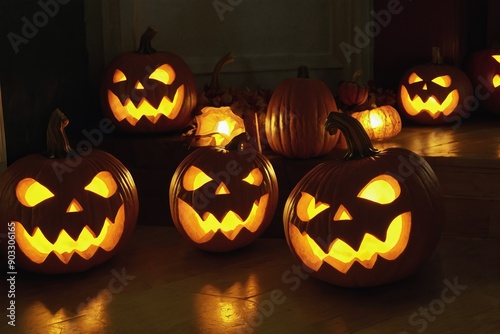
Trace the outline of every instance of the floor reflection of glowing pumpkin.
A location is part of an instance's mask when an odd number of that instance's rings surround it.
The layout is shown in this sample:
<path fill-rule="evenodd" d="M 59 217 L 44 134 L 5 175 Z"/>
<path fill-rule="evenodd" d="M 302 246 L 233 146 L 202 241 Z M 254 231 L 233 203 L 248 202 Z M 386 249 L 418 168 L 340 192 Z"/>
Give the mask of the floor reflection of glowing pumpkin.
<path fill-rule="evenodd" d="M 222 291 L 217 287 L 211 284 L 205 284 L 195 296 L 194 307 L 200 328 L 213 330 L 218 329 L 223 330 L 245 325 L 258 313 L 258 304 L 245 298 L 260 293 L 259 283 L 254 275 L 250 275 L 245 282 L 238 281 L 234 283 L 228 288 Z"/>
<path fill-rule="evenodd" d="M 76 307 L 75 309 L 63 307 L 53 313 L 40 301 L 33 302 L 23 313 L 19 314 L 18 326 L 25 332 L 30 332 L 35 328 L 47 330 L 47 333 L 52 333 L 51 326 L 54 333 L 86 333 L 101 332 L 109 321 L 108 320 L 107 303 L 107 297 L 103 294 L 99 294 L 94 298 L 90 299 L 83 307 Z"/>

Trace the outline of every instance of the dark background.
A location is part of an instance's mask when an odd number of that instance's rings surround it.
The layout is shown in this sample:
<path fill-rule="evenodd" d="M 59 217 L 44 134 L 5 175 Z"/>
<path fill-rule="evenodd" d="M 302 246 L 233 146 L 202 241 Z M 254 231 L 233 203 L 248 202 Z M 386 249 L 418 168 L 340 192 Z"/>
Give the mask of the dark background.
<path fill-rule="evenodd" d="M 99 102 L 99 83 L 90 77 L 88 69 L 88 53 L 85 30 L 84 5 L 83 0 L 73 0 L 59 7 L 59 13 L 49 20 L 27 44 L 20 44 L 19 53 L 15 53 L 7 37 L 9 32 L 21 34 L 22 23 L 21 18 L 25 16 L 31 21 L 32 15 L 41 10 L 38 1 L 0 0 L 0 80 L 2 87 L 8 164 L 30 153 L 40 152 L 45 149 L 45 128 L 51 112 L 58 106 L 67 114 L 72 126 L 67 127 L 68 138 L 74 141 L 81 139 L 83 129 L 95 129 L 101 117 Z M 411 66 L 430 61 L 432 46 L 440 46 L 445 62 L 464 68 L 470 52 L 491 46 L 500 40 L 500 2 L 491 0 L 421 0 L 415 1 L 401 0 L 404 10 L 399 14 L 392 17 L 392 21 L 374 40 L 374 80 L 379 86 L 395 89 L 401 75 Z M 373 0 L 375 12 L 387 8 L 388 0 Z"/>

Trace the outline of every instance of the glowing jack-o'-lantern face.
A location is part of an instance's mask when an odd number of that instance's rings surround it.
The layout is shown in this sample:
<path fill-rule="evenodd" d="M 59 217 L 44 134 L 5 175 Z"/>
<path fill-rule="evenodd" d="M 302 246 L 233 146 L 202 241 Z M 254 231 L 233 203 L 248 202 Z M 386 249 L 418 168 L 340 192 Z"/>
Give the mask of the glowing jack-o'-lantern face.
<path fill-rule="evenodd" d="M 40 264 L 44 262 L 48 255 L 52 253 L 57 256 L 62 263 L 67 264 L 76 253 L 85 260 L 90 259 L 99 248 L 109 252 L 115 248 L 123 233 L 125 219 L 124 204 L 121 204 L 113 217 L 104 217 L 98 226 L 94 225 L 94 229 L 89 227 L 93 225 L 77 216 L 82 215 L 85 210 L 77 198 L 72 198 L 65 211 L 63 222 L 65 226 L 85 224 L 79 233 L 74 234 L 75 229 L 72 229 L 72 237 L 64 227 L 60 230 L 55 241 L 50 242 L 44 234 L 43 227 L 37 225 L 33 231 L 27 231 L 21 222 L 15 222 L 16 242 L 22 252 L 35 263 Z M 33 208 L 51 199 L 55 202 L 53 193 L 41 183 L 31 178 L 23 178 L 16 187 L 16 197 L 22 205 L 28 208 Z M 112 175 L 107 170 L 97 174 L 83 190 L 90 192 L 89 197 L 94 196 L 108 199 L 116 193 L 118 187 Z M 58 212 L 55 207 L 53 212 Z"/>
<path fill-rule="evenodd" d="M 492 84 L 495 89 L 499 87 L 500 87 L 500 73 L 495 73 L 492 79 Z M 493 55 L 491 56 L 499 65 L 500 63 L 500 55 Z"/>
<path fill-rule="evenodd" d="M 130 173 L 116 158 L 103 151 L 94 149 L 82 157 L 73 152 L 70 156 L 49 158 L 40 154 L 30 155 L 16 161 L 0 176 L 0 219 L 8 223 L 1 225 L 1 232 L 13 233 L 17 244 L 16 265 L 27 270 L 52 274 L 82 271 L 99 264 L 111 258 L 129 239 L 136 223 L 138 212 L 138 200 L 136 188 Z M 55 134 L 49 129 L 48 143 L 51 148 Z M 56 145 L 61 148 L 66 145 Z"/>
<path fill-rule="evenodd" d="M 120 129 L 130 132 L 158 132 L 181 131 L 194 119 L 191 114 L 196 104 L 196 84 L 192 73 L 186 63 L 177 55 L 167 52 L 156 52 L 150 45 L 153 33 L 148 29 L 143 36 L 138 52 L 129 52 L 120 55 L 109 64 L 104 76 L 101 95 L 104 113 L 114 121 Z"/>
<path fill-rule="evenodd" d="M 172 120 L 177 117 L 181 109 L 184 98 L 184 85 L 179 83 L 173 85 L 176 77 L 174 69 L 168 64 L 162 64 L 152 71 L 144 83 L 138 80 L 134 82 L 129 80 L 122 70 L 116 68 L 113 78 L 114 90 L 108 89 L 108 102 L 115 118 L 119 121 L 125 120 L 130 124 L 135 126 L 143 116 L 155 125 L 162 115 Z M 120 94 L 124 91 L 129 92 L 128 94 Z"/>
<path fill-rule="evenodd" d="M 472 96 L 472 86 L 466 74 L 459 69 L 453 66 L 438 64 L 430 64 L 416 66 L 412 68 L 402 77 L 399 88 L 398 100 L 400 108 L 404 115 L 409 119 L 419 123 L 428 124 L 442 124 L 451 119 L 454 114 L 460 112 L 468 112 L 466 105 L 463 105 L 465 98 Z"/>
<path fill-rule="evenodd" d="M 360 244 L 352 245 L 341 237 L 341 229 L 349 231 L 349 227 L 367 231 L 371 230 L 369 226 L 364 226 L 363 222 L 357 221 L 356 216 L 350 213 L 346 205 L 340 204 L 333 215 L 333 222 L 346 226 L 339 228 L 338 237 L 327 246 L 327 251 L 323 250 L 308 234 L 302 235 L 297 227 L 291 227 L 290 234 L 291 241 L 296 247 L 297 254 L 308 267 L 317 271 L 324 262 L 341 272 L 345 273 L 350 269 L 354 262 L 358 262 L 364 267 L 370 269 L 375 265 L 378 256 L 388 260 L 396 260 L 405 249 L 410 236 L 411 224 L 411 212 L 407 211 L 399 214 L 387 223 L 387 227 L 380 236 L 368 232 L 363 233 Z M 382 205 L 387 205 L 394 202 L 401 195 L 401 189 L 397 180 L 389 175 L 382 175 L 370 181 L 357 195 L 359 201 L 368 201 Z M 329 204 L 321 202 L 317 203 L 314 197 L 306 192 L 302 192 L 296 208 L 298 218 L 305 223 L 310 223 L 312 219 L 322 212 L 331 208 Z M 359 236 L 355 236 L 356 240 L 359 240 Z"/>
<path fill-rule="evenodd" d="M 265 157 L 250 148 L 242 151 L 212 148 L 199 148 L 192 153 L 180 164 L 173 177 L 170 188 L 170 206 L 173 220 L 178 230 L 199 248 L 211 251 L 227 251 L 245 246 L 255 240 L 268 226 L 274 213 L 277 203 L 277 181 L 271 165 Z"/>
<path fill-rule="evenodd" d="M 475 87 L 476 96 L 481 103 L 482 107 L 489 112 L 494 113 L 500 113 L 500 50 L 496 50 L 484 50 L 473 53 L 470 58 L 468 69 L 468 73 Z"/>
<path fill-rule="evenodd" d="M 320 164 L 303 177 L 289 195 L 284 210 L 283 219 L 286 238 L 292 253 L 311 275 L 330 283 L 343 286 L 373 286 L 389 283 L 410 275 L 431 255 L 439 239 L 443 216 L 442 202 L 436 177 L 425 160 L 408 150 L 392 148 L 379 152 L 373 148 L 359 121 L 345 114 L 331 113 L 336 115 L 332 122 L 347 136 L 348 152 L 344 160 L 334 160 Z M 407 162 L 413 171 L 409 174 L 401 175 L 401 160 Z"/>

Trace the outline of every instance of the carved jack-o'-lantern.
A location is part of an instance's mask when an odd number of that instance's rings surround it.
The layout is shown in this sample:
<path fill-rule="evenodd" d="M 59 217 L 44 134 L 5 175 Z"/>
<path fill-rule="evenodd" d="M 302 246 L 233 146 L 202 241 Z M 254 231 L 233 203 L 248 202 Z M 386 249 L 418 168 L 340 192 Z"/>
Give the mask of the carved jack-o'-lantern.
<path fill-rule="evenodd" d="M 476 89 L 476 96 L 486 110 L 493 113 L 500 113 L 500 49 L 490 49 L 476 52 L 472 54 L 469 66 L 469 75 Z"/>
<path fill-rule="evenodd" d="M 129 238 L 135 226 L 138 212 L 138 198 L 134 182 L 128 170 L 115 158 L 106 152 L 95 149 L 83 153 L 79 155 L 70 149 L 64 134 L 67 119 L 60 111 L 56 111 L 51 118 L 47 134 L 48 150 L 47 156 L 36 154 L 25 157 L 13 163 L 0 177 L 0 218 L 2 222 L 2 232 L 10 232 L 14 235 L 17 246 L 16 265 L 27 270 L 51 274 L 82 271 L 110 259 Z M 7 246 L 7 241 L 2 243 Z"/>
<path fill-rule="evenodd" d="M 169 132 L 182 130 L 193 120 L 192 113 L 197 101 L 196 85 L 193 74 L 185 62 L 178 56 L 169 52 L 157 52 L 151 45 L 151 40 L 157 31 L 150 26 L 142 36 L 138 51 L 121 54 L 110 63 L 105 73 L 102 85 L 101 98 L 105 115 L 113 120 L 120 129 L 130 132 Z"/>
<path fill-rule="evenodd" d="M 344 159 L 322 163 L 306 174 L 289 195 L 284 211 L 284 225 L 287 242 L 293 254 L 308 270 L 315 277 L 334 284 L 344 286 L 372 286 L 389 283 L 410 275 L 431 255 L 439 239 L 443 220 L 443 211 L 438 182 L 434 173 L 424 159 L 405 149 L 392 148 L 379 152 L 372 147 L 369 139 L 358 121 L 347 115 L 339 113 L 330 113 L 327 127 L 340 129 L 346 137 L 349 152 Z"/>
<path fill-rule="evenodd" d="M 268 226 L 272 218 L 277 205 L 278 191 L 276 176 L 269 160 L 255 150 L 236 143 L 248 134 L 244 133 L 234 138 L 225 148 L 217 147 L 206 147 L 198 148 L 183 160 L 179 165 L 172 179 L 169 192 L 171 213 L 175 225 L 181 234 L 185 236 L 198 247 L 205 250 L 221 252 L 228 251 L 248 245 L 256 239 Z"/>
<path fill-rule="evenodd" d="M 425 124 L 444 124 L 454 116 L 464 117 L 470 111 L 465 101 L 473 95 L 472 85 L 466 74 L 458 68 L 450 65 L 443 64 L 438 51 L 434 51 L 432 64 L 417 65 L 411 68 L 402 76 L 399 86 L 398 99 L 398 103 L 400 110 L 406 118 L 415 122 Z"/>

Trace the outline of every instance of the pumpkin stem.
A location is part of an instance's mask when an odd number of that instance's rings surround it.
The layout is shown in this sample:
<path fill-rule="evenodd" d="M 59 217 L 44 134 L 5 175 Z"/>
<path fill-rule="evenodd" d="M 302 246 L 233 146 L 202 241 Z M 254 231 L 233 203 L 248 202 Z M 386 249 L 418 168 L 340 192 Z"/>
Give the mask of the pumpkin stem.
<path fill-rule="evenodd" d="M 303 65 L 300 65 L 298 69 L 298 73 L 297 78 L 309 78 L 309 71 L 307 66 Z"/>
<path fill-rule="evenodd" d="M 340 130 L 345 136 L 348 148 L 348 153 L 344 156 L 344 160 L 353 160 L 375 156 L 379 151 L 373 147 L 372 143 L 366 132 L 359 121 L 352 117 L 346 114 L 338 112 L 330 112 L 330 113 L 325 124 L 325 129 L 331 134 L 335 134 L 337 130 Z"/>
<path fill-rule="evenodd" d="M 440 47 L 433 47 L 432 50 L 432 64 L 443 64 L 443 59 L 441 55 L 441 52 Z"/>
<path fill-rule="evenodd" d="M 232 53 L 228 53 L 221 58 L 219 60 L 216 64 L 212 73 L 210 88 L 216 90 L 216 91 L 220 89 L 219 76 L 221 71 L 224 66 L 234 61 L 234 57 Z"/>
<path fill-rule="evenodd" d="M 352 80 L 350 81 L 355 82 L 357 83 L 362 74 L 362 70 L 360 69 L 358 69 L 358 70 L 354 72 L 352 76 Z"/>
<path fill-rule="evenodd" d="M 250 139 L 250 135 L 246 132 L 244 132 L 234 137 L 225 147 L 226 150 L 243 150 L 244 145 L 248 143 Z"/>
<path fill-rule="evenodd" d="M 140 40 L 140 44 L 138 49 L 137 52 L 141 54 L 151 54 L 157 52 L 155 51 L 157 50 L 152 47 L 151 42 L 154 36 L 156 35 L 157 31 L 156 27 L 152 26 L 149 26 L 141 36 Z"/>
<path fill-rule="evenodd" d="M 53 158 L 58 159 L 67 157 L 67 156 L 72 150 L 67 139 L 64 128 L 69 124 L 69 120 L 60 109 L 56 109 L 52 114 L 49 120 L 46 133 L 47 149 L 43 155 L 48 158 Z"/>

